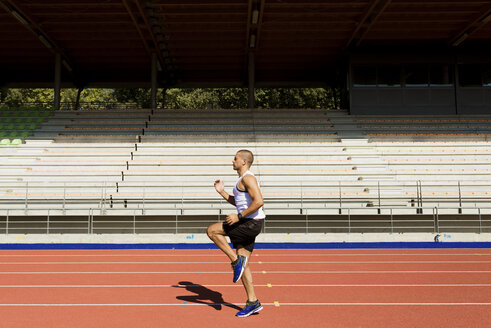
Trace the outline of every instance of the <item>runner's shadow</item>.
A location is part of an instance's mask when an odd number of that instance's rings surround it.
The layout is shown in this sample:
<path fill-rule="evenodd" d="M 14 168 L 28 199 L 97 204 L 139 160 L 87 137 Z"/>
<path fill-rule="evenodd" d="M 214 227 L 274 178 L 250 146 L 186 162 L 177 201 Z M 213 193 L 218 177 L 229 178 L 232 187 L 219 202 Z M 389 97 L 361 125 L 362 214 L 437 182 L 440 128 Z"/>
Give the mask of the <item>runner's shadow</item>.
<path fill-rule="evenodd" d="M 223 305 L 237 310 L 241 310 L 241 308 L 233 304 L 229 303 L 225 303 L 221 293 L 210 289 L 204 286 L 187 281 L 181 281 L 176 285 L 172 285 L 172 287 L 179 288 L 184 288 L 188 291 L 197 294 L 193 295 L 177 296 L 176 298 L 183 301 L 192 303 L 205 304 L 212 307 L 217 310 L 221 310 Z"/>

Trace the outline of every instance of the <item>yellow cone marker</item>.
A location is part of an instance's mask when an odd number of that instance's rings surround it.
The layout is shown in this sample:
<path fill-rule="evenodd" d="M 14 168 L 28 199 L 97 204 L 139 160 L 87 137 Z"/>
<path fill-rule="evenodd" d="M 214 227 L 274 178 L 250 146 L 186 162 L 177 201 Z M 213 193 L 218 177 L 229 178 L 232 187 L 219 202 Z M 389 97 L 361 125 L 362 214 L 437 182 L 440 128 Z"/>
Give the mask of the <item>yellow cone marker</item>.
<path fill-rule="evenodd" d="M 275 307 L 279 307 L 280 305 L 278 301 L 274 301 L 274 305 Z"/>
<path fill-rule="evenodd" d="M 269 283 L 268 282 L 267 287 L 271 288 L 273 286 Z"/>
<path fill-rule="evenodd" d="M 263 274 L 266 274 L 266 271 L 262 271 Z"/>
<path fill-rule="evenodd" d="M 257 262 L 260 264 L 262 264 L 262 261 Z"/>

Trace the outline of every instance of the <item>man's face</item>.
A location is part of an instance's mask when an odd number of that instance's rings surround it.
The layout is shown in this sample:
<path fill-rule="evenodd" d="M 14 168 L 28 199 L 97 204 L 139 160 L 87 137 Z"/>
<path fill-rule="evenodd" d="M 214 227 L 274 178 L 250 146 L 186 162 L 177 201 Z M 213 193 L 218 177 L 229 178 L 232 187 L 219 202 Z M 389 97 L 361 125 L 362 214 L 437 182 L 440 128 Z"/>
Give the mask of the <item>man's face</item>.
<path fill-rule="evenodd" d="M 233 164 L 233 168 L 234 170 L 238 170 L 240 167 L 244 165 L 245 160 L 237 153 L 234 158 L 232 162 Z"/>

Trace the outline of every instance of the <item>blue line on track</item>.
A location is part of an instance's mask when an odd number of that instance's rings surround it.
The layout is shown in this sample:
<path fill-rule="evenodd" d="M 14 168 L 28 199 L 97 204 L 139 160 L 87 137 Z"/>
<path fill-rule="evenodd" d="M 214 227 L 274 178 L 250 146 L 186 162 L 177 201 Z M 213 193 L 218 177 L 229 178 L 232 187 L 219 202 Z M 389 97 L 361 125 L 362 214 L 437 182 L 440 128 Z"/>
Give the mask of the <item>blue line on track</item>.
<path fill-rule="evenodd" d="M 366 242 L 356 242 L 352 243 L 255 243 L 255 249 L 423 249 L 472 248 L 491 248 L 491 242 L 442 242 L 438 243 L 432 242 L 374 242 L 370 243 Z M 136 244 L 123 244 L 65 243 L 47 243 L 0 244 L 0 250 L 93 250 L 116 249 L 217 249 L 216 245 L 209 243 L 158 243 L 150 244 L 146 243 Z"/>

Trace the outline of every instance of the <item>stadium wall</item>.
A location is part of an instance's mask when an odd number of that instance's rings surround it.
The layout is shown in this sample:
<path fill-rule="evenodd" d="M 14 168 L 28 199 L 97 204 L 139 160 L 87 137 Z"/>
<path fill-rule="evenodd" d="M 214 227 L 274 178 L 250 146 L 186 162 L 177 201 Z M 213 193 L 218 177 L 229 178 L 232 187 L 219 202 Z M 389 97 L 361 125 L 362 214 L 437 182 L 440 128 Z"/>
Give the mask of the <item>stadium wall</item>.
<path fill-rule="evenodd" d="M 57 244 L 166 244 L 170 245 L 175 244 L 208 244 L 215 247 L 203 232 L 202 234 L 93 234 L 89 235 L 85 234 L 52 234 L 48 235 L 18 234 L 6 235 L 0 236 L 0 250 L 2 245 Z M 257 237 L 256 242 L 260 244 L 285 244 L 308 243 L 435 243 L 435 236 L 438 234 L 430 233 L 396 233 L 392 234 L 386 233 L 311 233 L 307 234 L 303 233 L 286 233 L 282 234 L 276 233 L 262 233 Z M 441 233 L 438 238 L 439 244 L 448 243 L 491 242 L 491 233 Z"/>
<path fill-rule="evenodd" d="M 370 114 L 409 115 L 422 115 L 487 114 L 491 113 L 491 58 L 479 55 L 443 53 L 423 55 L 405 54 L 406 55 L 373 53 L 367 54 L 353 54 L 350 59 L 349 69 L 350 113 L 362 115 Z"/>

